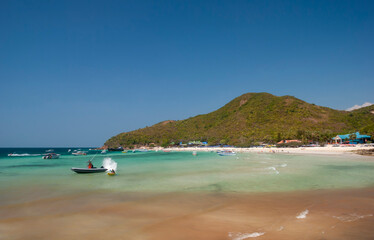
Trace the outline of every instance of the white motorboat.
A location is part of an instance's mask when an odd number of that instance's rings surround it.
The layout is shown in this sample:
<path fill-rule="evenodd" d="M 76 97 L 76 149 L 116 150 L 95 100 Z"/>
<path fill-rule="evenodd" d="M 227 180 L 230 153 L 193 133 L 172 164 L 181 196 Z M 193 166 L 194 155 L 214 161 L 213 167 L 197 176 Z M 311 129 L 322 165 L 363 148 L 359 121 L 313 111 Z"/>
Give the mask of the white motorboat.
<path fill-rule="evenodd" d="M 71 154 L 75 155 L 87 155 L 87 152 L 81 151 L 76 151 Z"/>
<path fill-rule="evenodd" d="M 147 152 L 150 150 L 146 149 L 136 149 L 132 151 L 134 152 L 132 153 L 141 152 Z"/>
<path fill-rule="evenodd" d="M 60 156 L 60 154 L 52 153 L 47 153 L 49 154 L 45 154 L 42 158 L 43 159 L 58 159 Z"/>

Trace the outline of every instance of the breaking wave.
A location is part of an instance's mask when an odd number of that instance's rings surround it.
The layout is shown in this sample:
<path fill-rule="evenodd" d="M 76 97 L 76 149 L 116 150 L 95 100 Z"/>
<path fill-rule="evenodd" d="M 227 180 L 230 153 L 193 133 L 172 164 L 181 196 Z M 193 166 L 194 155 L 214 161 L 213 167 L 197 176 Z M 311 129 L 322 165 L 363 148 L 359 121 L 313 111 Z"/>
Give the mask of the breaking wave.
<path fill-rule="evenodd" d="M 247 233 L 233 233 L 231 232 L 227 235 L 233 240 L 241 240 L 249 238 L 255 238 L 261 236 L 265 234 L 265 232 L 261 232 Z"/>
<path fill-rule="evenodd" d="M 284 228 L 284 226 L 280 226 L 277 231 L 282 231 Z"/>
<path fill-rule="evenodd" d="M 307 208 L 306 210 L 300 213 L 295 217 L 298 219 L 302 219 L 306 218 L 306 216 L 309 212 L 309 211 Z"/>
<path fill-rule="evenodd" d="M 337 219 L 338 219 L 343 222 L 351 222 L 361 219 L 368 217 L 372 217 L 373 215 L 374 214 L 363 215 L 359 215 L 355 213 L 351 214 L 345 214 L 341 216 L 332 216 Z"/>
<path fill-rule="evenodd" d="M 108 158 L 104 158 L 102 165 L 105 168 L 109 170 L 112 170 L 117 171 L 117 162 L 116 162 L 109 157 Z"/>
<path fill-rule="evenodd" d="M 276 174 L 279 174 L 279 171 L 274 167 L 268 167 L 267 169 L 275 171 Z"/>

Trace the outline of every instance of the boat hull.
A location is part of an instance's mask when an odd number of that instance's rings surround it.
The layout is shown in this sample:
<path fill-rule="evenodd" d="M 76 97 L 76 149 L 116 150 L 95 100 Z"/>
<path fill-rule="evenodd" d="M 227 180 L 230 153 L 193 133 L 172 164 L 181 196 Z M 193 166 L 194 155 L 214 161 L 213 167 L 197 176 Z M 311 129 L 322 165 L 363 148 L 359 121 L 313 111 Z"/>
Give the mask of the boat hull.
<path fill-rule="evenodd" d="M 86 153 L 72 153 L 72 155 L 78 156 L 82 155 L 80 156 L 87 155 Z"/>
<path fill-rule="evenodd" d="M 108 170 L 105 168 L 71 168 L 71 170 L 77 173 L 96 173 L 105 172 Z"/>
<path fill-rule="evenodd" d="M 60 154 L 48 154 L 44 156 L 43 155 L 42 159 L 58 159 L 60 156 Z"/>

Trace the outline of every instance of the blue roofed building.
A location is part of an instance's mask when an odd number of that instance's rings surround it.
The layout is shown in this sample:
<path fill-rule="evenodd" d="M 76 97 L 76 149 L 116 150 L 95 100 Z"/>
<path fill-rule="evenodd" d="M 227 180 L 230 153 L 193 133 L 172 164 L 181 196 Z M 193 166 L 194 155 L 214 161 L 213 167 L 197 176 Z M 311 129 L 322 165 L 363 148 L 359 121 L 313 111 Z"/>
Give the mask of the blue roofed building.
<path fill-rule="evenodd" d="M 365 143 L 371 139 L 371 136 L 367 135 L 362 135 L 358 132 L 355 133 L 342 135 L 337 135 L 337 136 L 332 138 L 335 142 L 336 143 L 341 143 L 358 144 Z"/>

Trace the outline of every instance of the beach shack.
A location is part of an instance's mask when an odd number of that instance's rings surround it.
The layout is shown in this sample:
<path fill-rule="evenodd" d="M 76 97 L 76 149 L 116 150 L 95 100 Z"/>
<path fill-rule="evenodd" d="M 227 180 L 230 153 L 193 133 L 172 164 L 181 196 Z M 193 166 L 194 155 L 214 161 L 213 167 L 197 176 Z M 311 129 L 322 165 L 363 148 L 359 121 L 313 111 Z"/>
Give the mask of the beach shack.
<path fill-rule="evenodd" d="M 358 132 L 355 133 L 342 135 L 337 135 L 337 136 L 332 138 L 335 142 L 337 144 L 345 143 L 354 144 L 360 144 L 365 143 L 371 139 L 371 136 L 367 135 L 362 135 Z"/>

